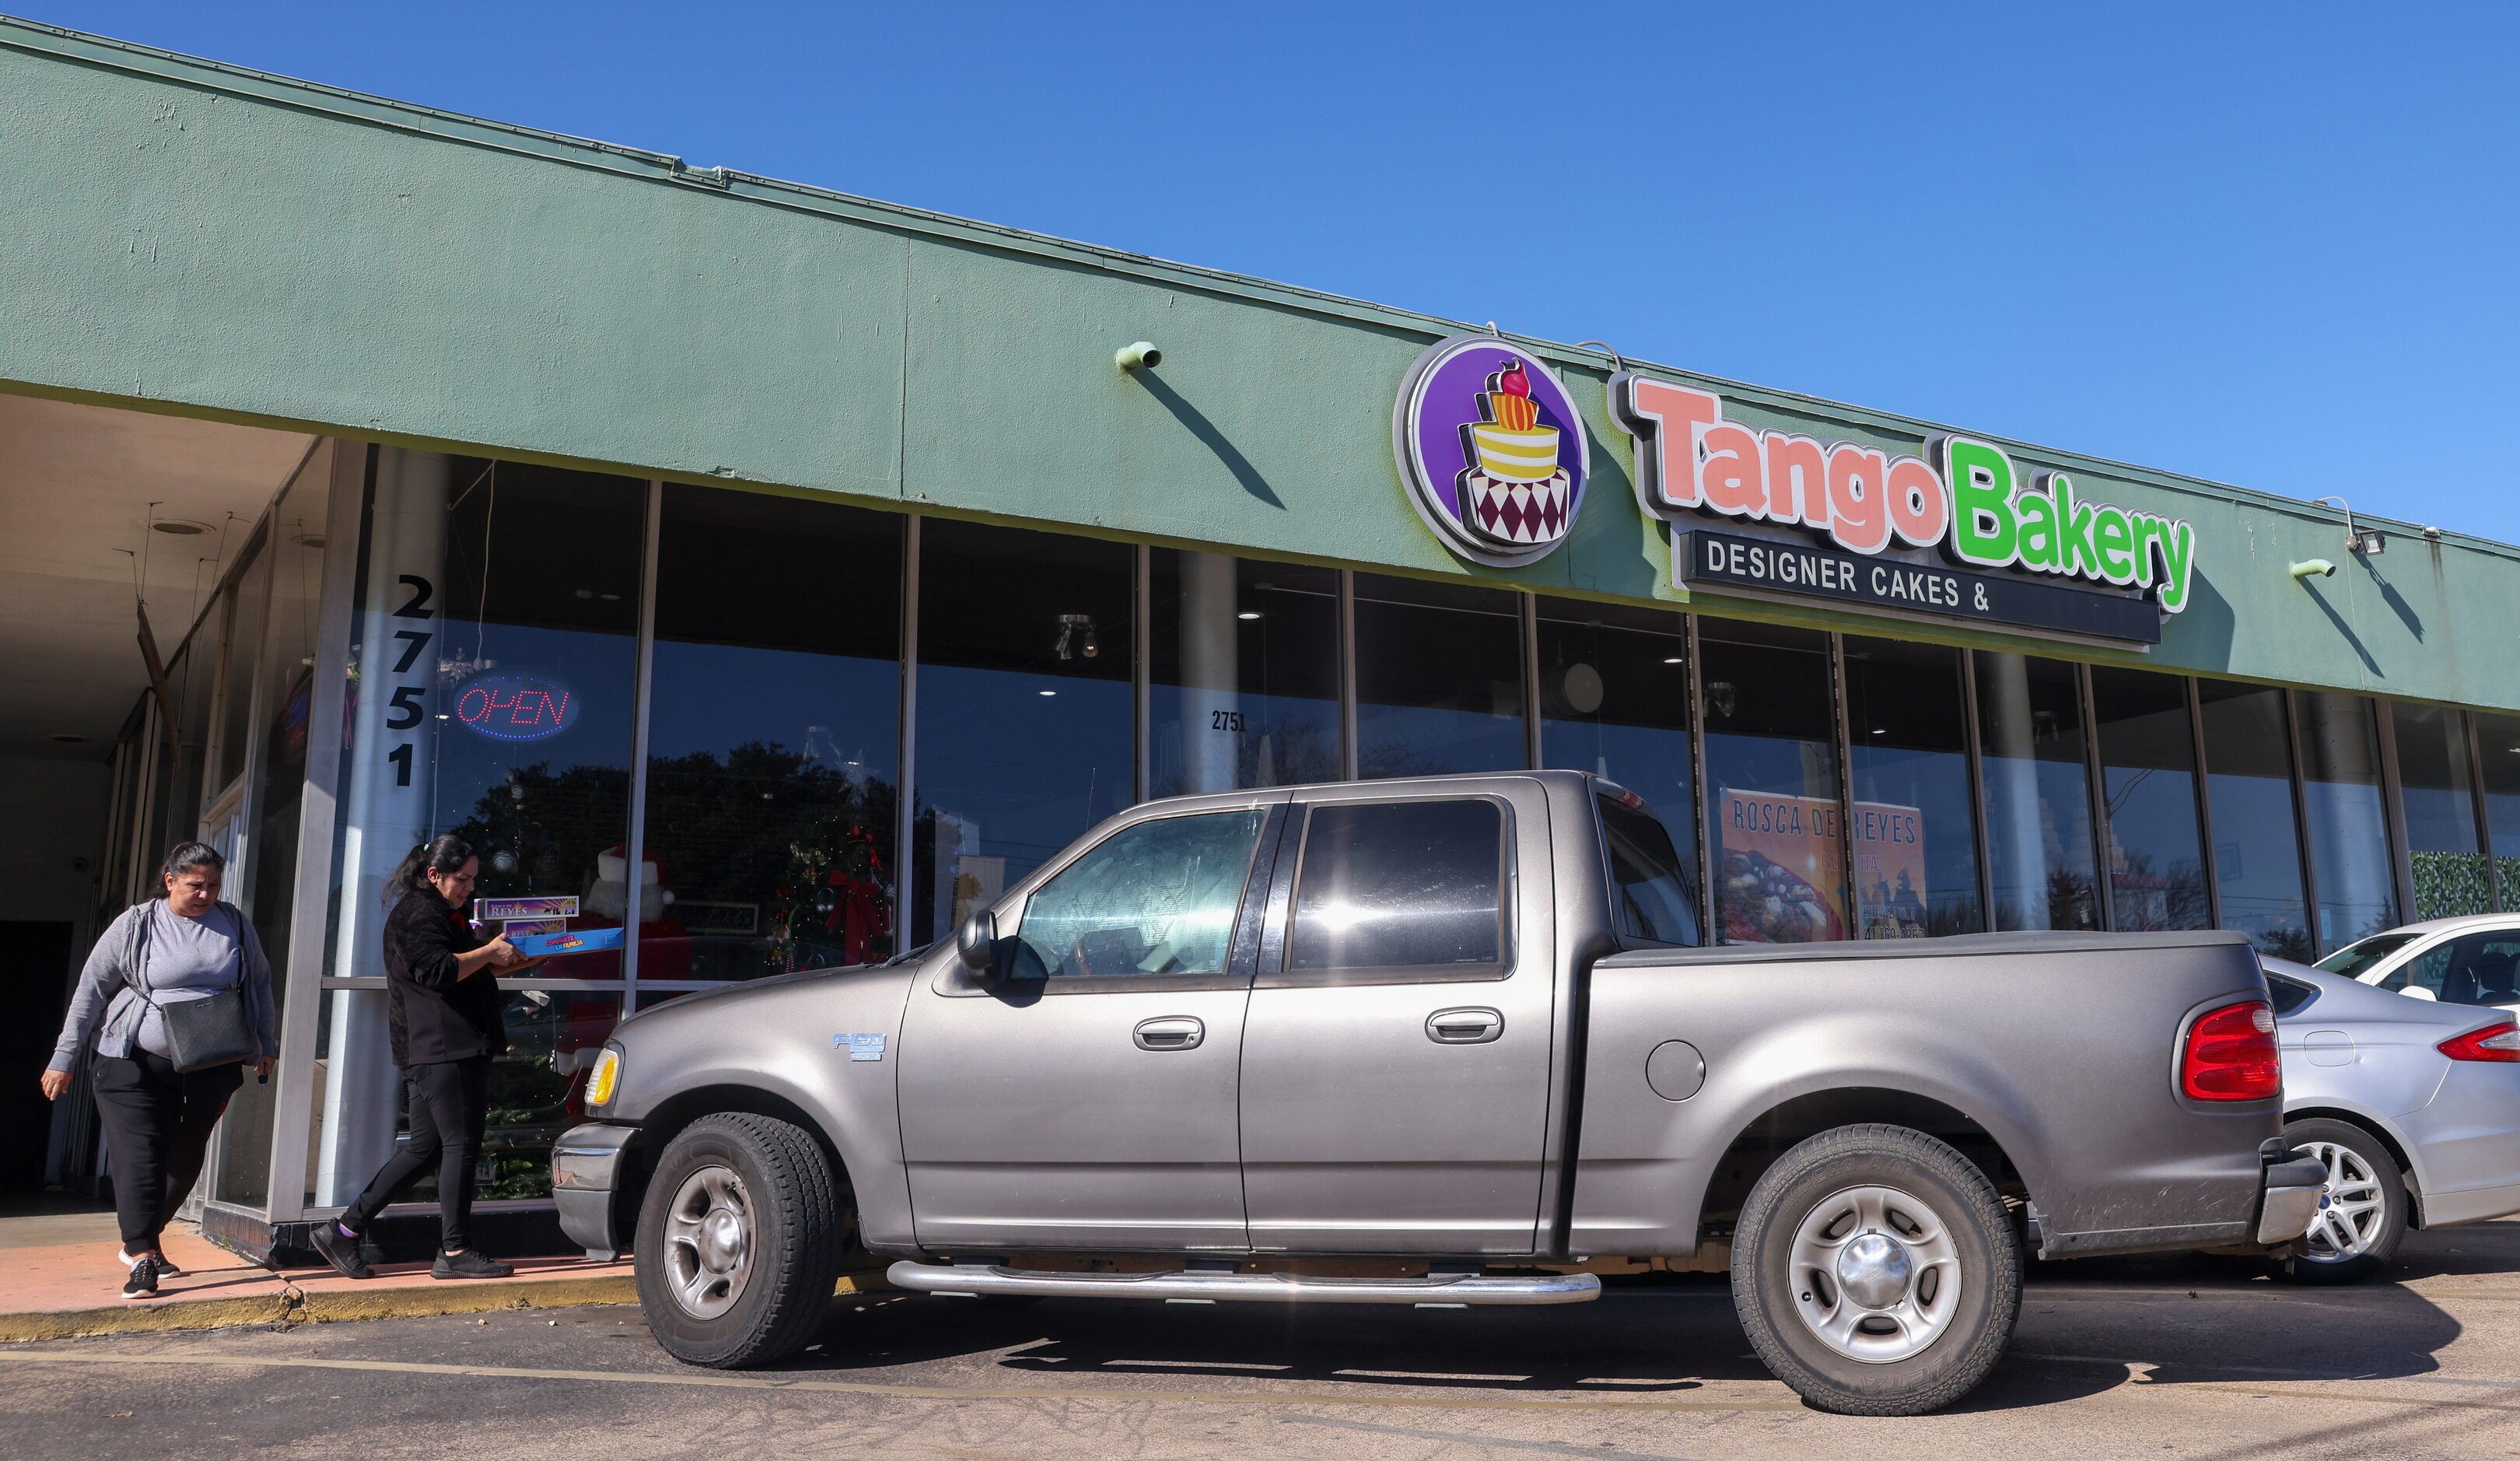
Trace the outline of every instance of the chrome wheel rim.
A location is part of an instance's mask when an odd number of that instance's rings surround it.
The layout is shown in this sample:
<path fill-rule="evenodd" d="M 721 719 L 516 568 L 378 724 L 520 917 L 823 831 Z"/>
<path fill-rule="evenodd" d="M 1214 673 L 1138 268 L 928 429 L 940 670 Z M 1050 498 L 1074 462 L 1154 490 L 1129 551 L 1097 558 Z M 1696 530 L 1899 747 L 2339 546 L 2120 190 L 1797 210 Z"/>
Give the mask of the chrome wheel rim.
<path fill-rule="evenodd" d="M 680 1308 L 697 1319 L 713 1319 L 724 1315 L 742 1297 L 748 1281 L 752 1258 L 754 1224 L 748 1197 L 742 1179 L 728 1166 L 712 1165 L 698 1169 L 683 1181 L 666 1212 L 663 1236 L 663 1264 L 666 1286 Z"/>
<path fill-rule="evenodd" d="M 1928 1348 L 1950 1327 L 1962 1296 L 1962 1271 L 1948 1221 L 1932 1207 L 1911 1193 L 1885 1186 L 1861 1186 L 1840 1191 L 1817 1203 L 1795 1230 L 1788 1256 L 1794 1304 L 1802 1323 L 1834 1352 L 1864 1363 L 1893 1363 Z"/>
<path fill-rule="evenodd" d="M 2305 1236 L 2306 1256 L 2313 1262 L 2338 1263 L 2364 1256 L 2380 1237 L 2386 1220 L 2386 1207 L 2378 1175 L 2358 1152 L 2334 1142 L 2312 1141 L 2298 1144 L 2297 1150 L 2316 1156 L 2327 1170 L 2318 1210 Z"/>

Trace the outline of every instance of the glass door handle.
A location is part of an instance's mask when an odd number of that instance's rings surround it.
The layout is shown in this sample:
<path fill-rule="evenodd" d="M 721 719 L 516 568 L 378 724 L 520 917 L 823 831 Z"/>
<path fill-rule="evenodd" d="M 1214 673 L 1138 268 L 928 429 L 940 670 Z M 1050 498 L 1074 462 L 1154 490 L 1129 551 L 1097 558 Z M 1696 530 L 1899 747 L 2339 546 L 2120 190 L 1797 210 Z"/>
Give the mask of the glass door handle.
<path fill-rule="evenodd" d="M 1134 1028 L 1134 1042 L 1138 1048 L 1152 1051 L 1184 1050 L 1195 1048 L 1203 1041 L 1204 1024 L 1195 1017 L 1160 1017 L 1141 1022 Z"/>
<path fill-rule="evenodd" d="M 1439 1043 L 1466 1044 L 1491 1042 L 1501 1035 L 1504 1026 L 1502 1013 L 1492 1008 L 1467 1007 L 1440 1010 L 1428 1017 L 1425 1027 L 1429 1038 Z"/>

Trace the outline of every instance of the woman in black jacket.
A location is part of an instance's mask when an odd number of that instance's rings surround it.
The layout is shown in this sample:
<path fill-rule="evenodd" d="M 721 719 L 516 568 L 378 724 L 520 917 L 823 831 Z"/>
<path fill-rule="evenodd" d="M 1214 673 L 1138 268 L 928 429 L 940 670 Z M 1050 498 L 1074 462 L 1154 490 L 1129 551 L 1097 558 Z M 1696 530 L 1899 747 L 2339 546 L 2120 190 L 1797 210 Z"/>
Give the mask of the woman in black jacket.
<path fill-rule="evenodd" d="M 407 1085 L 410 1143 L 384 1164 L 338 1222 L 318 1223 L 312 1243 L 338 1270 L 357 1280 L 374 1273 L 360 1256 L 360 1233 L 434 1165 L 443 1233 L 430 1272 L 437 1279 L 506 1277 L 514 1270 L 470 1246 L 468 1224 L 486 1118 L 490 1064 L 508 1048 L 495 974 L 526 966 L 505 937 L 482 939 L 464 917 L 478 874 L 478 860 L 468 844 L 450 834 L 414 848 L 386 882 L 389 909 L 382 935 L 392 1057 Z"/>

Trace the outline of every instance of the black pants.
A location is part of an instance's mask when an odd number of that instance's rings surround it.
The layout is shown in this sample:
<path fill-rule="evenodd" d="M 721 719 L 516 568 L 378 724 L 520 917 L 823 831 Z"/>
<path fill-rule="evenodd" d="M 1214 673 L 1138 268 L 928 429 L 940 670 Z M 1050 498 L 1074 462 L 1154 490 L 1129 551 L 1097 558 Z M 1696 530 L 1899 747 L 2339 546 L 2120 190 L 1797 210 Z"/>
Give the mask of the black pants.
<path fill-rule="evenodd" d="M 381 1210 L 403 1195 L 434 1165 L 441 1217 L 441 1250 L 456 1251 L 469 1246 L 468 1227 L 486 1118 L 490 1056 L 480 1056 L 461 1061 L 419 1065 L 403 1070 L 408 1099 L 410 1141 L 378 1171 L 364 1192 L 343 1214 L 341 1223 L 352 1230 L 363 1233 Z"/>
<path fill-rule="evenodd" d="M 211 1130 L 244 1078 L 243 1065 L 220 1066 L 186 1073 L 178 1073 L 170 1060 L 135 1047 L 130 1058 L 98 1055 L 92 1067 L 92 1089 L 105 1130 L 121 1238 L 126 1253 L 155 1248 L 164 1227 L 200 1177 Z"/>

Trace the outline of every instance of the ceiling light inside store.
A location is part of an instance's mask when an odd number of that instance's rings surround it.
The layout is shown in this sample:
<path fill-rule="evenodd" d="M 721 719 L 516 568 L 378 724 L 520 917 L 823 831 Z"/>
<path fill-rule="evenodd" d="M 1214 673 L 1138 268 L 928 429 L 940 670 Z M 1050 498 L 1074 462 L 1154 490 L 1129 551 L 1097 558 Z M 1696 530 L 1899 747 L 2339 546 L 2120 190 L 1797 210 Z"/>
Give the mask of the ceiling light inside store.
<path fill-rule="evenodd" d="M 322 533 L 300 533 L 291 540 L 300 547 L 321 550 L 325 545 L 326 539 Z"/>
<path fill-rule="evenodd" d="M 1263 615 L 1257 611 L 1242 611 L 1236 616 L 1239 620 L 1248 621 L 1255 621 L 1262 618 Z"/>
<path fill-rule="evenodd" d="M 1663 659 L 1662 662 L 1667 665 L 1679 665 L 1685 662 L 1683 657 L 1674 656 Z"/>
<path fill-rule="evenodd" d="M 1041 697 L 1054 697 L 1058 693 L 1055 690 L 1049 689 L 1044 689 L 1038 692 Z"/>
<path fill-rule="evenodd" d="M 152 530 L 164 534 L 182 536 L 203 535 L 212 531 L 210 525 L 204 523 L 187 520 L 166 519 L 153 522 L 150 525 Z"/>

